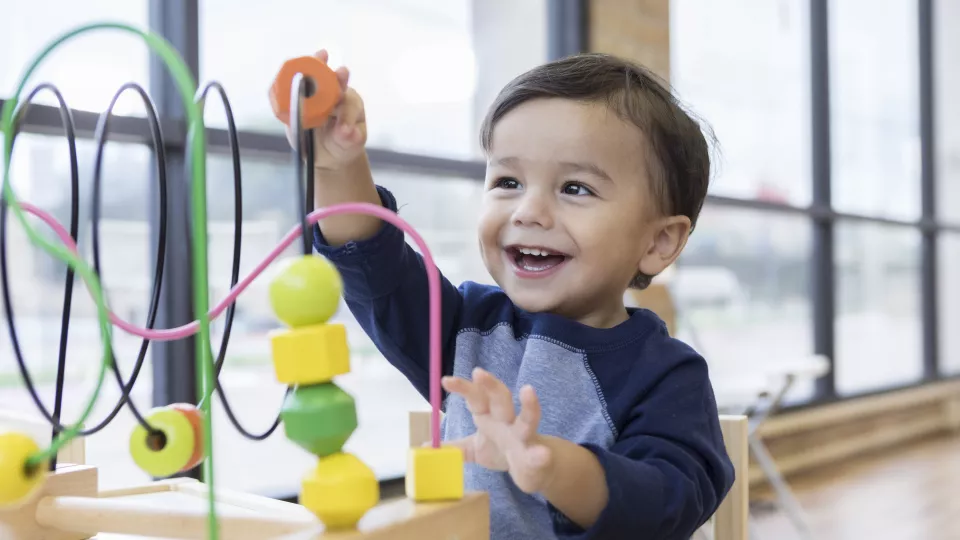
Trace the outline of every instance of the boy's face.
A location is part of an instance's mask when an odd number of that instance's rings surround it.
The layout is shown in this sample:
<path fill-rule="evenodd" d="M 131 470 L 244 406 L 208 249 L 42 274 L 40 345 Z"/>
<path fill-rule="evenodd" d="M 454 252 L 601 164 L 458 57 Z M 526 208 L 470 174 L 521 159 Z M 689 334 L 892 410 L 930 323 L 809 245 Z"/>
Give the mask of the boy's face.
<path fill-rule="evenodd" d="M 654 276 L 676 259 L 689 231 L 689 219 L 661 217 L 653 198 L 642 131 L 624 122 L 602 104 L 581 103 L 558 99 L 541 99 L 523 103 L 499 120 L 492 135 L 478 235 L 484 262 L 495 281 L 520 308 L 533 312 L 553 312 L 596 327 L 613 326 L 626 319 L 622 293 L 639 270 Z"/>

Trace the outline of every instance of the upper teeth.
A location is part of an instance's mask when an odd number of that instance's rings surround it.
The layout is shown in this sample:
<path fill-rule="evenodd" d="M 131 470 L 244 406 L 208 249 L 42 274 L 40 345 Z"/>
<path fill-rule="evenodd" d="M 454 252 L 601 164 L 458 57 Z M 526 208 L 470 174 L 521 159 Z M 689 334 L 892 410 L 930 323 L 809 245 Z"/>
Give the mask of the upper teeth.
<path fill-rule="evenodd" d="M 533 248 L 518 248 L 521 253 L 529 255 L 544 256 L 548 255 L 548 252 Z"/>

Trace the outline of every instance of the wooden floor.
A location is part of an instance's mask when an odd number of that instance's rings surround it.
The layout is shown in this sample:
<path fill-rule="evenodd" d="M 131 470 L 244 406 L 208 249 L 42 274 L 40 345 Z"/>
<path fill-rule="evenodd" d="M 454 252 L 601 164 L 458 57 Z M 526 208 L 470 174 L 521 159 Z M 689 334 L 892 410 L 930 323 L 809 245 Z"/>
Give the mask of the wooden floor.
<path fill-rule="evenodd" d="M 960 435 L 948 438 L 929 439 L 906 447 L 859 459 L 849 464 L 792 479 L 790 483 L 808 516 L 815 540 L 935 540 L 960 539 Z M 752 504 L 754 540 L 789 540 L 798 537 L 786 518 L 762 500 Z M 756 493 L 765 499 L 768 492 L 758 488 Z"/>

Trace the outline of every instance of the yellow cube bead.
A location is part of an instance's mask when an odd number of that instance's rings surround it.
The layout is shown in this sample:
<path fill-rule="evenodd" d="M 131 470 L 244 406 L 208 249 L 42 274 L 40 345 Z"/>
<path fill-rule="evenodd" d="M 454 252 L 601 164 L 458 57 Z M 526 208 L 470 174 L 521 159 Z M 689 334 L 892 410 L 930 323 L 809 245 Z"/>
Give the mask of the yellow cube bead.
<path fill-rule="evenodd" d="M 349 351 L 345 326 L 341 324 L 321 324 L 301 328 L 280 330 L 270 333 L 275 374 L 279 382 L 289 385 L 309 385 L 329 382 L 336 376 L 348 373 L 350 369 Z"/>
<path fill-rule="evenodd" d="M 408 455 L 408 465 L 405 485 L 407 497 L 419 502 L 462 499 L 464 492 L 464 459 L 462 451 L 457 447 L 441 447 L 439 448 L 426 447 L 410 448 Z"/>
<path fill-rule="evenodd" d="M 338 529 L 355 527 L 364 514 L 379 502 L 379 485 L 374 473 L 369 467 L 354 455 L 347 453 L 337 453 L 320 459 L 317 466 L 302 482 L 300 504 L 315 514 L 327 528 Z"/>

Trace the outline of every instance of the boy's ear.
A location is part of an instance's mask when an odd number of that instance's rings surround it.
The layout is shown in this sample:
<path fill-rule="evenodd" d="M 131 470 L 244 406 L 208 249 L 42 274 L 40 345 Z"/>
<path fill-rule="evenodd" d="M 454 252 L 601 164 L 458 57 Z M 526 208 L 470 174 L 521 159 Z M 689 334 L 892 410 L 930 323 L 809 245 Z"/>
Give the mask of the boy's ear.
<path fill-rule="evenodd" d="M 691 220 L 685 216 L 672 216 L 662 219 L 657 223 L 652 237 L 639 263 L 639 271 L 646 275 L 653 276 L 658 275 L 677 259 L 685 246 L 691 230 Z"/>

